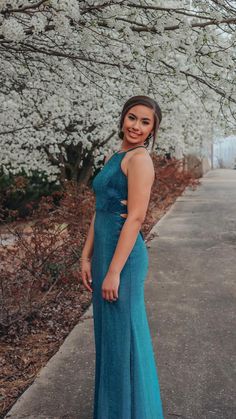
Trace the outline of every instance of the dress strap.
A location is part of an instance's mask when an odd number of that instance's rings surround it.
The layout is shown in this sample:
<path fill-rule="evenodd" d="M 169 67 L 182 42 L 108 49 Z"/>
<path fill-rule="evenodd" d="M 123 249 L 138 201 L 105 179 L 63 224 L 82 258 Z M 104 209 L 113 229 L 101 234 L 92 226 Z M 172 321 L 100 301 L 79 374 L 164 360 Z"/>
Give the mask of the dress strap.
<path fill-rule="evenodd" d="M 143 146 L 140 145 L 135 147 L 128 149 L 130 150 L 119 151 L 121 152 L 118 151 L 115 153 L 120 154 L 126 153 L 137 148 L 141 147 L 147 149 L 145 148 L 147 147 Z"/>
<path fill-rule="evenodd" d="M 141 146 L 137 146 L 130 149 L 125 152 L 128 152 L 132 150 L 137 148 L 142 147 L 146 149 L 146 148 L 147 147 L 143 146 L 139 145 Z"/>

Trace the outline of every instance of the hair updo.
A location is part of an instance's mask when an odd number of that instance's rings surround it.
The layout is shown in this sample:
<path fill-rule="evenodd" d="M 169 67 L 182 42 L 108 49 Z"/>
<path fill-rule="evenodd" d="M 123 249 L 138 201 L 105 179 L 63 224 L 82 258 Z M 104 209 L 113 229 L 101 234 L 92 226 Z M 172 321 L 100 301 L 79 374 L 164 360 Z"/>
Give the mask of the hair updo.
<path fill-rule="evenodd" d="M 123 139 L 123 133 L 122 129 L 125 116 L 129 109 L 137 105 L 143 105 L 148 107 L 153 110 L 154 114 L 154 130 L 152 146 L 152 150 L 153 150 L 157 135 L 157 132 L 162 119 L 162 113 L 160 107 L 157 102 L 153 99 L 147 96 L 137 95 L 139 96 L 134 96 L 127 100 L 124 105 L 121 114 L 119 125 L 119 137 Z M 145 146 L 149 146 L 149 142 L 152 136 L 150 133 L 146 139 L 145 138 L 144 144 Z"/>

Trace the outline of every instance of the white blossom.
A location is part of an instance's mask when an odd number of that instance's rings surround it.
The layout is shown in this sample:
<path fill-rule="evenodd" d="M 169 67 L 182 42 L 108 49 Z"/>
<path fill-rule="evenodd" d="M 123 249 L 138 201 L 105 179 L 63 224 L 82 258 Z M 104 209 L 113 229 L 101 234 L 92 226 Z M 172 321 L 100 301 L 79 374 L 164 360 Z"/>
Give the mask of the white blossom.
<path fill-rule="evenodd" d="M 10 41 L 19 42 L 25 39 L 26 36 L 23 28 L 22 24 L 13 17 L 10 18 L 5 20 L 4 20 L 1 27 L 1 33 L 5 38 L 6 40 Z"/>
<path fill-rule="evenodd" d="M 1 43 L 0 78 L 0 161 L 4 172 L 16 172 L 23 167 L 27 173 L 34 169 L 48 173 L 51 179 L 56 179 L 63 165 L 62 160 L 68 161 L 68 148 L 72 145 L 83 153 L 93 152 L 95 166 L 100 164 L 103 156 L 119 147 L 118 126 L 120 112 L 125 101 L 134 94 L 148 95 L 157 100 L 164 114 L 158 135 L 156 147 L 160 150 L 173 149 L 176 155 L 192 152 L 202 155 L 207 154 L 215 131 L 233 130 L 235 123 L 235 79 L 235 24 L 231 24 L 225 32 L 216 25 L 191 29 L 191 23 L 206 21 L 178 13 L 178 7 L 188 9 L 190 2 L 184 1 L 159 1 L 158 5 L 176 10 L 170 12 L 126 7 L 126 3 L 107 5 L 107 1 L 86 0 L 82 2 L 65 0 L 49 0 L 31 13 L 16 12 L 0 15 L 0 36 L 6 43 Z M 222 19 L 232 17 L 225 7 L 226 2 L 222 0 L 214 14 L 210 2 L 192 2 L 192 13 Z M 31 4 L 25 0 L 17 1 L 3 0 L 0 10 L 6 10 L 10 5 L 15 8 Z M 96 13 L 81 13 L 91 6 L 97 6 Z M 56 159 L 60 156 L 57 165 L 52 165 L 47 152 Z M 158 6 L 156 1 L 145 0 L 145 6 Z M 178 29 L 167 29 L 180 24 Z M 110 135 L 110 141 L 103 144 Z M 79 167 L 84 165 L 81 159 Z"/>

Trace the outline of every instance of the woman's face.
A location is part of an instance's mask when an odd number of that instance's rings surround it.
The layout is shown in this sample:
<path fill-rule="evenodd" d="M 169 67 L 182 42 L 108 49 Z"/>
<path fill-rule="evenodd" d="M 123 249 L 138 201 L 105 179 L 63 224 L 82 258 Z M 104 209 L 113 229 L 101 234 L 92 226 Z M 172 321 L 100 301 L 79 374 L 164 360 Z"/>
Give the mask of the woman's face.
<path fill-rule="evenodd" d="M 133 145 L 139 144 L 143 144 L 149 134 L 153 133 L 154 127 L 154 115 L 152 109 L 144 105 L 136 105 L 129 109 L 129 110 L 126 114 L 124 120 L 122 129 L 124 133 L 123 141 L 125 141 Z"/>

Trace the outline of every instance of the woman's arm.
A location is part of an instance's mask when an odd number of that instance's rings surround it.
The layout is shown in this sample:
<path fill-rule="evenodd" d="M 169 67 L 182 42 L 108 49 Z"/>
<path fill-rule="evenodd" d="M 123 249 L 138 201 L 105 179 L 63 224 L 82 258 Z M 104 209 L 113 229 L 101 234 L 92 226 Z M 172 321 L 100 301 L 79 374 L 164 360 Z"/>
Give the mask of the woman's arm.
<path fill-rule="evenodd" d="M 94 213 L 91 221 L 87 236 L 83 249 L 81 255 L 82 257 L 91 258 L 93 252 L 94 236 L 94 227 L 95 213 Z"/>
<path fill-rule="evenodd" d="M 83 248 L 81 256 L 81 273 L 82 281 L 85 287 L 91 292 L 93 291 L 91 287 L 92 278 L 91 275 L 91 261 L 89 260 L 91 257 L 93 252 L 94 236 L 94 226 L 95 214 L 94 212 L 90 225 L 84 247 Z"/>
<path fill-rule="evenodd" d="M 120 273 L 133 247 L 142 224 L 145 219 L 149 203 L 151 190 L 155 175 L 153 163 L 151 157 L 142 153 L 137 153 L 129 159 L 127 177 L 128 175 L 128 215 L 122 228 L 118 242 L 111 262 L 109 268 L 108 273 Z"/>

